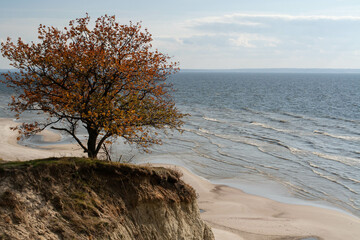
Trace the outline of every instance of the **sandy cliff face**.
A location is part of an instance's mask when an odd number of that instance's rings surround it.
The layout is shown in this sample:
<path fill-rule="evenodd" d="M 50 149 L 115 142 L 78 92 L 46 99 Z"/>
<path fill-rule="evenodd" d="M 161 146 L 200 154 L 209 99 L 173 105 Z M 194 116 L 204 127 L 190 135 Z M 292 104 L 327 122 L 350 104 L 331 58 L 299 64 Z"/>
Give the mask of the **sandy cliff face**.
<path fill-rule="evenodd" d="M 65 158 L 58 160 L 42 160 L 24 163 L 6 163 L 0 165 L 0 239 L 136 239 L 172 239 L 193 239 L 210 240 L 215 239 L 210 229 L 200 218 L 199 211 L 196 201 L 196 194 L 192 188 L 180 180 L 180 175 L 175 171 L 159 168 L 142 167 L 127 165 L 112 164 L 82 159 Z"/>

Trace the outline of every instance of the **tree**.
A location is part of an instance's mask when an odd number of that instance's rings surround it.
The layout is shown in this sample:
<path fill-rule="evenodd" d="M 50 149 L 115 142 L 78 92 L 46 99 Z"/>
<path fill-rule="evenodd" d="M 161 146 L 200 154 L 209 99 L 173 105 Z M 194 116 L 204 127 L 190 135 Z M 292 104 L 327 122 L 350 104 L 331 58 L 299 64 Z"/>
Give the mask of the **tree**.
<path fill-rule="evenodd" d="M 183 123 L 182 119 L 185 115 L 179 112 L 170 96 L 171 86 L 166 83 L 166 79 L 178 70 L 177 63 L 169 62 L 170 57 L 157 51 L 151 51 L 152 36 L 146 29 L 142 31 L 140 24 L 121 25 L 115 21 L 115 16 L 106 15 L 98 18 L 93 29 L 89 29 L 90 18 L 87 14 L 86 17 L 70 21 L 69 27 L 61 30 L 54 27 L 38 26 L 38 43 L 24 43 L 20 37 L 15 44 L 9 37 L 1 46 L 2 55 L 11 61 L 11 65 L 19 70 L 16 74 L 4 73 L 8 87 L 13 87 L 18 95 L 12 97 L 12 101 L 9 105 L 18 117 L 25 111 L 43 112 L 48 117 L 42 122 L 24 123 L 16 128 L 23 138 L 37 133 L 48 127 L 71 135 L 81 147 L 91 158 L 96 158 L 102 146 L 113 142 L 116 138 L 121 137 L 130 143 L 134 143 L 145 149 L 152 144 L 162 143 L 155 130 L 179 129 Z M 87 132 L 86 142 L 79 138 L 78 132 L 83 126 Z"/>

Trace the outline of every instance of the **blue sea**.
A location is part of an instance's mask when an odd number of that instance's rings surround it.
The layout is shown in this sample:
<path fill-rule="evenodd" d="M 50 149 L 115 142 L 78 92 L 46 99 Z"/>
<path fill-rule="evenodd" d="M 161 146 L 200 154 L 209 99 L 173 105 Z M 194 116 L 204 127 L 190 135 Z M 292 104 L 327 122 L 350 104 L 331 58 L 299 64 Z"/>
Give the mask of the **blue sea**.
<path fill-rule="evenodd" d="M 184 166 L 199 175 L 215 183 L 224 184 L 240 188 L 247 192 L 275 199 L 284 202 L 314 205 L 337 209 L 360 217 L 360 73 L 316 73 L 306 72 L 295 73 L 218 71 L 183 71 L 171 77 L 170 81 L 176 90 L 173 94 L 177 106 L 182 112 L 191 114 L 185 121 L 182 134 L 175 132 L 163 136 L 163 144 L 151 147 L 152 154 L 140 153 L 134 148 L 121 144 L 113 147 L 114 160 L 122 155 L 136 163 L 151 162 L 176 164 Z M 5 107 L 9 94 L 6 90 L 0 90 L 0 98 L 1 102 L 0 117 L 12 117 Z"/>
<path fill-rule="evenodd" d="M 153 147 L 151 156 L 138 157 L 136 161 L 173 163 L 185 166 L 197 174 L 214 182 L 238 187 L 250 193 L 261 195 L 285 202 L 333 207 L 360 216 L 360 74 L 328 73 L 264 73 L 191 71 L 178 73 L 171 79 L 176 91 L 174 95 L 178 108 L 192 115 L 186 119 L 183 134 L 174 134 L 165 138 L 164 145 Z"/>

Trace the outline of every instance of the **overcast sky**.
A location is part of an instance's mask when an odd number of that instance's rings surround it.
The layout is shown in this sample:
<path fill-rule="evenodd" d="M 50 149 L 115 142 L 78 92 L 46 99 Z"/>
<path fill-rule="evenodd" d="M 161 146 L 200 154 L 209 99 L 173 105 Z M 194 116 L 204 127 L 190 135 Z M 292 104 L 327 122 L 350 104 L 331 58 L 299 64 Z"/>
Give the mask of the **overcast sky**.
<path fill-rule="evenodd" d="M 86 11 L 94 19 L 105 14 L 116 15 L 118 22 L 125 24 L 131 21 L 135 22 L 142 21 L 142 25 L 147 28 L 154 38 L 154 47 L 180 61 L 181 69 L 227 69 L 250 68 L 360 68 L 360 0 L 217 0 L 142 0 L 138 1 L 134 0 L 64 0 L 60 1 L 42 0 L 0 0 L 0 41 L 4 41 L 9 36 L 13 39 L 21 37 L 26 41 L 37 40 L 37 27 L 41 24 L 62 28 L 68 24 L 69 20 L 85 16 Z M 0 69 L 10 68 L 8 61 L 0 56 Z"/>

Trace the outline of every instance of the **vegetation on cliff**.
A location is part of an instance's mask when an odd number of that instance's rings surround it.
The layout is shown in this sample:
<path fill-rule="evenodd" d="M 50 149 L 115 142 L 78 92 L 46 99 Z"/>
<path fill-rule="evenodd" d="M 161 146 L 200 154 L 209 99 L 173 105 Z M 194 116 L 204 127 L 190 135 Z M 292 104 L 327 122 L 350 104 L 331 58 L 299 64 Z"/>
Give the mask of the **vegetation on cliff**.
<path fill-rule="evenodd" d="M 180 174 L 176 171 L 163 168 L 114 163 L 82 158 L 51 158 L 24 162 L 4 162 L 0 164 L 0 239 L 167 239 L 214 239 L 211 230 L 200 218 L 194 190 L 180 179 Z"/>

